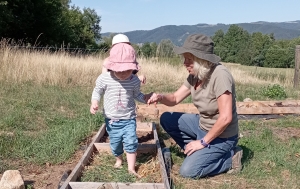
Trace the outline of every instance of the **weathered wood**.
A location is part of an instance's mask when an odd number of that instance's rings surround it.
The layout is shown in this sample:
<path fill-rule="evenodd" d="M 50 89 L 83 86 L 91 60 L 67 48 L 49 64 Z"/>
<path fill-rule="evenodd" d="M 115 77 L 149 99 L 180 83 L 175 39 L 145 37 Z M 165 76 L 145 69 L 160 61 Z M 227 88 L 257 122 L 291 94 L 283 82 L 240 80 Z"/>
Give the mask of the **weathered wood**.
<path fill-rule="evenodd" d="M 294 88 L 298 88 L 299 86 L 299 77 L 300 61 L 300 45 L 297 45 L 295 51 L 295 65 L 294 80 Z"/>
<path fill-rule="evenodd" d="M 164 183 L 127 183 L 129 184 L 123 183 L 116 183 L 110 182 L 112 183 L 98 182 L 70 182 L 71 189 L 163 189 L 165 188 L 163 184 Z"/>
<path fill-rule="evenodd" d="M 237 112 L 239 115 L 254 114 L 300 114 L 300 107 L 260 107 L 258 108 L 251 107 L 247 108 L 239 108 L 238 107 Z"/>
<path fill-rule="evenodd" d="M 162 177 L 163 183 L 114 183 L 92 182 L 74 182 L 77 180 L 85 166 L 87 165 L 92 155 L 93 151 L 97 150 L 101 152 L 104 151 L 110 151 L 109 143 L 99 143 L 100 139 L 104 136 L 105 132 L 105 125 L 104 123 L 98 132 L 94 137 L 83 156 L 73 170 L 60 189 L 105 189 L 103 188 L 110 189 L 145 189 L 170 189 L 170 184 L 169 186 L 168 178 L 166 173 L 164 160 L 162 156 L 162 153 L 155 125 L 155 123 L 145 123 L 137 122 L 137 130 L 142 131 L 153 132 L 154 136 L 154 144 L 148 144 L 138 143 L 138 153 L 143 152 L 150 152 L 152 151 L 157 154 L 160 164 L 160 169 Z"/>
<path fill-rule="evenodd" d="M 157 148 L 156 144 L 145 144 L 139 143 L 138 146 L 137 152 L 140 153 L 156 153 L 156 146 Z M 108 143 L 94 143 L 95 148 L 96 148 L 99 153 L 103 152 L 107 152 L 111 153 L 111 151 L 110 144 Z"/>
<path fill-rule="evenodd" d="M 237 108 L 237 112 L 239 115 L 258 114 L 300 114 L 300 100 L 289 100 L 287 101 L 263 101 L 241 102 L 237 102 L 236 104 Z M 187 103 L 183 104 L 179 104 L 171 107 L 166 106 L 162 104 L 159 104 L 155 106 L 153 105 L 147 106 L 149 105 L 138 105 L 137 112 L 137 114 L 142 115 L 145 117 L 156 118 L 158 118 L 163 113 L 168 111 L 171 112 L 178 112 L 193 113 L 198 114 L 199 112 L 195 106 L 191 103 Z"/>
<path fill-rule="evenodd" d="M 105 131 L 105 124 L 102 125 L 102 126 L 94 137 L 90 144 L 86 150 L 82 157 L 73 170 L 69 176 L 61 187 L 60 189 L 70 189 L 69 184 L 69 182 L 74 181 L 78 180 L 77 179 L 80 175 L 85 165 L 87 165 L 88 162 L 90 158 L 92 153 L 94 150 L 94 143 L 100 140 L 100 138 L 104 135 Z"/>
<path fill-rule="evenodd" d="M 170 184 L 168 183 L 170 183 L 168 179 L 168 177 L 165 166 L 166 166 L 165 163 L 164 159 L 162 155 L 162 151 L 159 140 L 158 135 L 156 131 L 156 126 L 154 122 L 151 124 L 153 124 L 154 136 L 155 142 L 156 140 L 157 150 L 157 156 L 159 160 L 160 165 L 160 169 L 162 178 L 162 180 L 164 184 L 165 189 L 170 189 Z"/>
<path fill-rule="evenodd" d="M 300 106 L 300 100 L 285 100 L 281 101 L 279 100 L 277 101 L 260 101 L 242 102 L 236 102 L 236 104 L 237 108 L 244 107 L 275 107 L 292 106 Z"/>
<path fill-rule="evenodd" d="M 152 128 L 152 124 L 149 122 L 136 122 L 137 126 L 136 130 L 139 131 L 152 132 L 153 131 Z"/>

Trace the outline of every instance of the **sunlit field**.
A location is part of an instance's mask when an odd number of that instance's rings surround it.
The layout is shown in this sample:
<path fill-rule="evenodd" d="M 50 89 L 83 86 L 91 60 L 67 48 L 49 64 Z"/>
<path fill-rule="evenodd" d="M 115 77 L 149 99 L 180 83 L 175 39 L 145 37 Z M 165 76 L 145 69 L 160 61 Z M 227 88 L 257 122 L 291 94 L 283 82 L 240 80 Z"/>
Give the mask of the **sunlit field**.
<path fill-rule="evenodd" d="M 101 114 L 94 116 L 89 113 L 91 93 L 96 79 L 101 72 L 104 59 L 107 55 L 103 54 L 83 55 L 76 55 L 65 52 L 36 51 L 28 49 L 12 48 L 1 41 L 0 48 L 0 175 L 6 170 L 27 167 L 20 173 L 27 175 L 32 174 L 31 165 L 39 166 L 46 172 L 49 165 L 59 165 L 63 166 L 65 162 L 70 161 L 83 143 L 103 124 L 103 118 Z M 171 175 L 174 188 L 297 188 L 299 184 L 299 163 L 300 145 L 299 141 L 300 133 L 299 117 L 289 116 L 283 119 L 270 121 L 262 120 L 240 121 L 241 131 L 244 135 L 239 144 L 244 150 L 244 168 L 241 174 L 235 175 L 226 175 L 192 181 L 188 179 L 181 178 L 177 173 L 184 156 L 175 146 L 171 148 L 173 164 Z M 299 89 L 293 89 L 294 69 L 279 69 L 255 67 L 250 67 L 232 63 L 222 63 L 230 70 L 236 82 L 237 102 L 247 98 L 254 100 L 272 100 L 260 93 L 268 85 L 278 84 L 283 87 L 287 95 L 287 99 L 300 99 Z M 142 92 L 147 93 L 151 91 L 163 93 L 172 92 L 182 85 L 188 74 L 184 66 L 173 59 L 148 59 L 139 57 L 138 61 L 142 68 L 137 74 L 146 76 L 147 80 L 146 84 L 141 86 Z M 44 184 L 42 179 L 34 184 L 33 188 L 38 188 Z M 281 132 L 295 135 L 282 138 Z M 166 139 L 165 133 L 159 132 L 160 137 Z M 191 98 L 187 98 L 183 103 L 189 103 Z M 60 178 L 60 171 L 56 177 Z"/>

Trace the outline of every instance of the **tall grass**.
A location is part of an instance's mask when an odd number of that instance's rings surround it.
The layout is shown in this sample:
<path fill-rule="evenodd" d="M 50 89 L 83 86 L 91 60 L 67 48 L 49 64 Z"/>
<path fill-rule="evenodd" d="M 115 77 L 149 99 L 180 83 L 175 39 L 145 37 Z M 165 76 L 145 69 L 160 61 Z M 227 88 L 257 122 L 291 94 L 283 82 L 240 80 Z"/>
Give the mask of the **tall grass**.
<path fill-rule="evenodd" d="M 1 71 L 0 80 L 18 83 L 27 81 L 31 81 L 37 84 L 46 84 L 60 86 L 72 85 L 87 86 L 93 84 L 96 78 L 101 72 L 104 56 L 100 54 L 91 56 L 75 56 L 65 52 L 60 51 L 56 52 L 51 52 L 47 50 L 37 51 L 31 51 L 26 49 L 14 48 L 10 47 L 4 40 L 0 44 L 0 73 Z M 166 59 L 154 59 L 139 58 L 138 61 L 143 69 L 138 73 L 146 75 L 148 83 L 145 87 L 162 91 L 170 85 L 180 86 L 188 74 L 182 64 L 178 64 L 178 60 Z M 239 84 L 259 84 L 263 85 L 268 84 L 279 84 L 285 87 L 292 87 L 294 70 L 292 69 L 265 68 L 244 66 L 239 64 L 222 63 L 229 68 L 234 77 L 235 81 Z M 163 88 L 159 87 L 163 85 Z M 175 87 L 170 87 L 171 89 Z"/>
<path fill-rule="evenodd" d="M 73 55 L 62 51 L 56 52 L 51 52 L 47 50 L 37 51 L 31 51 L 27 49 L 11 48 L 4 40 L 0 44 L 0 81 L 5 81 L 13 83 L 18 83 L 31 82 L 40 85 L 48 85 L 64 87 L 69 86 L 77 86 L 93 87 L 95 81 L 97 77 L 101 72 L 105 55 L 100 54 L 87 56 Z M 229 68 L 236 82 L 236 87 L 237 101 L 242 101 L 246 98 L 250 98 L 253 100 L 270 100 L 261 94 L 264 87 L 271 84 L 278 84 L 285 87 L 287 97 L 292 99 L 299 98 L 299 90 L 292 89 L 293 83 L 293 77 L 294 71 L 290 69 L 261 68 L 255 67 L 245 66 L 238 64 L 222 63 Z M 147 79 L 147 84 L 140 87 L 145 94 L 152 91 L 164 93 L 174 91 L 180 87 L 187 76 L 187 72 L 183 65 L 179 63 L 180 59 L 158 59 L 156 58 L 148 59 L 141 57 L 137 60 L 142 68 L 138 74 L 146 75 Z M 191 102 L 190 97 L 183 102 Z"/>

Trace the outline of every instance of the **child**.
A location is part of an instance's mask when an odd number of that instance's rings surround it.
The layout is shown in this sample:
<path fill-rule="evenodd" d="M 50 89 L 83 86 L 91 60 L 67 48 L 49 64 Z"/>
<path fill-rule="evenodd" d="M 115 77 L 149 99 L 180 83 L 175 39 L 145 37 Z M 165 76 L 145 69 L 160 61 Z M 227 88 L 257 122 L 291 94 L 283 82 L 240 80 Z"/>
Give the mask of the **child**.
<path fill-rule="evenodd" d="M 125 43 L 131 45 L 131 44 L 128 37 L 126 35 L 122 34 L 118 34 L 114 36 L 112 40 L 112 47 L 116 44 L 121 43 Z M 137 77 L 139 78 L 139 79 L 142 84 L 146 84 L 146 77 L 143 75 L 141 75 Z M 102 73 L 109 71 L 111 71 L 107 69 L 103 66 L 102 69 Z M 136 75 L 138 71 L 139 70 L 133 70 L 133 74 Z M 103 65 L 104 65 L 106 63 L 107 59 L 105 59 Z"/>
<path fill-rule="evenodd" d="M 113 154 L 116 158 L 115 168 L 120 168 L 123 162 L 122 156 L 123 152 L 123 145 L 126 152 L 128 167 L 128 172 L 138 177 L 141 177 L 135 172 L 136 154 L 138 143 L 136 132 L 136 115 L 135 108 L 136 110 L 135 100 L 145 103 L 146 96 L 148 100 L 150 94 L 146 95 L 140 92 L 140 82 L 137 76 L 132 74 L 133 70 L 139 70 L 140 68 L 136 59 L 135 51 L 131 45 L 124 43 L 120 43 L 113 46 L 110 52 L 110 55 L 104 65 L 105 68 L 112 71 L 103 73 L 97 78 L 95 87 L 92 94 L 90 113 L 95 114 L 98 109 L 98 105 L 101 95 L 104 94 L 104 112 L 106 126 L 106 130 L 110 138 L 110 146 Z"/>

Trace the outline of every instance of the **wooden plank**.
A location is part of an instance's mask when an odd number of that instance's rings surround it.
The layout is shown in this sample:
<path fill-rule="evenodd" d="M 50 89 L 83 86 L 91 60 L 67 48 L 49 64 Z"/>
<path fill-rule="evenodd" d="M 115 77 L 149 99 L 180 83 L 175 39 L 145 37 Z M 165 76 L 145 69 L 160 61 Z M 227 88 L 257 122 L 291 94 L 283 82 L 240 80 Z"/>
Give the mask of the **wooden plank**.
<path fill-rule="evenodd" d="M 237 113 L 240 115 L 253 114 L 300 114 L 300 107 L 271 107 L 255 108 L 252 107 L 248 108 L 241 108 L 237 109 Z"/>
<path fill-rule="evenodd" d="M 295 54 L 295 64 L 294 79 L 294 83 L 293 87 L 297 89 L 298 87 L 299 89 L 299 78 L 300 62 L 300 45 L 296 45 Z"/>
<path fill-rule="evenodd" d="M 99 182 L 69 182 L 71 189 L 165 189 L 163 183 L 122 183 L 117 183 L 109 182 L 111 183 Z"/>
<path fill-rule="evenodd" d="M 136 130 L 139 131 L 152 132 L 153 131 L 152 128 L 152 124 L 149 122 L 137 122 L 137 126 Z"/>
<path fill-rule="evenodd" d="M 140 153 L 156 153 L 156 144 L 145 144 L 139 143 L 138 146 L 137 152 Z M 107 152 L 111 153 L 111 149 L 109 143 L 94 143 L 95 148 L 96 148 L 99 153 L 103 152 Z"/>
<path fill-rule="evenodd" d="M 164 159 L 163 157 L 161 148 L 158 136 L 156 129 L 156 126 L 154 122 L 151 124 L 153 124 L 153 128 L 154 138 L 156 142 L 157 148 L 157 154 L 159 161 L 160 165 L 160 169 L 163 183 L 164 183 L 164 188 L 166 189 L 170 189 L 170 186 L 167 173 L 166 171 Z"/>
<path fill-rule="evenodd" d="M 300 100 L 281 100 L 283 101 L 277 100 L 279 101 L 260 101 L 242 102 L 236 102 L 236 106 L 239 107 L 274 107 L 291 106 L 300 106 Z"/>
<path fill-rule="evenodd" d="M 256 114 L 300 114 L 300 101 L 298 100 L 291 100 L 287 101 L 264 101 L 242 102 L 237 102 L 237 112 L 239 115 Z M 167 111 L 174 112 L 181 112 L 199 114 L 199 112 L 197 108 L 191 103 L 188 103 L 184 104 L 180 104 L 170 107 L 163 105 L 164 104 L 159 104 L 155 106 L 153 105 L 148 106 L 146 105 L 138 105 L 137 112 L 137 114 L 144 116 L 144 117 L 157 118 L 163 113 Z"/>
<path fill-rule="evenodd" d="M 82 157 L 73 170 L 69 176 L 61 187 L 60 189 L 69 189 L 69 182 L 74 181 L 76 181 L 79 176 L 81 173 L 85 165 L 87 165 L 88 162 L 94 149 L 94 143 L 100 140 L 100 138 L 104 135 L 105 131 L 105 124 L 103 124 L 97 133 L 94 137 L 90 144 L 86 150 Z"/>

